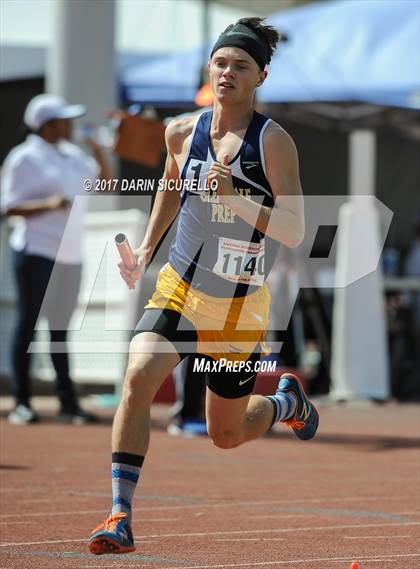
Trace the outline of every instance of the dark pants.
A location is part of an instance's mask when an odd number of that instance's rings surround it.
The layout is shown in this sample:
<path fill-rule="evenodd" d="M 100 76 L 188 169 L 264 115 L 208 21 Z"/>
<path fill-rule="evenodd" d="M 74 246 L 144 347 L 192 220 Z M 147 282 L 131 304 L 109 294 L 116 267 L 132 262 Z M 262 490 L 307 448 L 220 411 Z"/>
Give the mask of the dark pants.
<path fill-rule="evenodd" d="M 73 311 L 76 306 L 81 277 L 81 265 L 74 265 L 55 263 L 51 260 L 44 257 L 13 251 L 13 264 L 17 294 L 17 321 L 12 342 L 12 379 L 13 393 L 17 404 L 23 404 L 28 405 L 31 395 L 29 371 L 31 359 L 31 354 L 27 351 L 34 337 L 36 324 L 42 307 L 42 315 L 47 316 L 50 333 L 50 339 L 52 343 L 60 343 L 57 347 L 58 351 L 52 347 L 50 354 L 56 374 L 56 392 L 62 406 L 70 408 L 76 404 L 74 387 L 70 377 L 68 357 L 66 349 L 67 329 Z"/>

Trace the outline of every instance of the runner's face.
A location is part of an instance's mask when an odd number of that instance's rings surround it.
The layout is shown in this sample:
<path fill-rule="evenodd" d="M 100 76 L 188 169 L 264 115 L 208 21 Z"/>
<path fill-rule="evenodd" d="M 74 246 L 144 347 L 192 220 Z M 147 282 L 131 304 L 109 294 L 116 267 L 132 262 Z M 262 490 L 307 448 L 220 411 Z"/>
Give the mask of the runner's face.
<path fill-rule="evenodd" d="M 215 52 L 209 64 L 209 73 L 211 86 L 215 96 L 219 101 L 228 102 L 238 102 L 247 99 L 252 98 L 256 87 L 262 84 L 266 76 L 266 71 L 261 71 L 258 65 L 252 57 L 246 52 L 240 48 L 228 47 L 219 49 Z"/>

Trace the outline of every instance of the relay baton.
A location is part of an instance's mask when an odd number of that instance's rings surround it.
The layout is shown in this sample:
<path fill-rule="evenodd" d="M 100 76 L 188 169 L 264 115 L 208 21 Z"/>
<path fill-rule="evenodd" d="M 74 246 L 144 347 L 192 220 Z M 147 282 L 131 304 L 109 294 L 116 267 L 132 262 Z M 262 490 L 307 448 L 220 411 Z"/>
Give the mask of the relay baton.
<path fill-rule="evenodd" d="M 115 243 L 122 261 L 126 268 L 130 270 L 136 268 L 137 262 L 134 254 L 131 247 L 125 234 L 120 233 L 115 236 Z"/>

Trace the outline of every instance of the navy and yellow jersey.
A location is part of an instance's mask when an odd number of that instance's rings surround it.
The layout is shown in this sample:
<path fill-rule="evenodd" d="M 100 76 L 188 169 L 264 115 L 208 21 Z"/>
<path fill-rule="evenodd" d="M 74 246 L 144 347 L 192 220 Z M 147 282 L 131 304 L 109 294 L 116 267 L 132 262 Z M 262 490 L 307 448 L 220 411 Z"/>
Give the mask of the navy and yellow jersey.
<path fill-rule="evenodd" d="M 169 262 L 178 274 L 194 288 L 209 295 L 220 297 L 244 296 L 254 292 L 263 285 L 274 263 L 279 244 L 245 222 L 229 208 L 220 202 L 216 190 L 209 189 L 207 179 L 210 167 L 216 160 L 210 136 L 212 110 L 199 116 L 192 133 L 190 145 L 181 170 L 183 185 L 181 197 L 181 207 L 176 236 L 170 248 Z M 272 191 L 266 177 L 263 146 L 263 134 L 270 122 L 268 118 L 255 111 L 237 155 L 229 162 L 234 186 L 239 194 L 264 206 L 273 207 L 274 201 Z"/>

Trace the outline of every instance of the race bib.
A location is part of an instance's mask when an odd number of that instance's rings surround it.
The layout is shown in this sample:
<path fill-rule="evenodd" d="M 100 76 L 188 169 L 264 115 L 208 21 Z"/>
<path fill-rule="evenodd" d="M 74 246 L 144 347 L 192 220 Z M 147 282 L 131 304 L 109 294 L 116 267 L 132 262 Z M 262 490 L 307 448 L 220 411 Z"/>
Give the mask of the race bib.
<path fill-rule="evenodd" d="M 218 253 L 217 261 L 212 271 L 219 276 L 232 282 L 257 286 L 263 286 L 265 273 L 264 266 L 265 242 L 263 238 L 260 243 L 253 243 L 219 236 Z"/>

